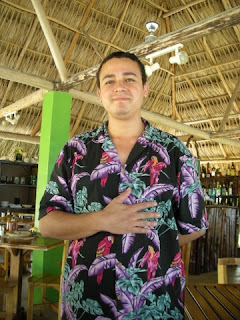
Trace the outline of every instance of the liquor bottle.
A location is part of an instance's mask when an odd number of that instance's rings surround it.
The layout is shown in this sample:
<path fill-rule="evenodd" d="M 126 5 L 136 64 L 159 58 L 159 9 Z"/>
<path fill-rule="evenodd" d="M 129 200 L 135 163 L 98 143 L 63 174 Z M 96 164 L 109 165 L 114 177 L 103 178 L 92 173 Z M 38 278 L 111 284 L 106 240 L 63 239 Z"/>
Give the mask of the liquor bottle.
<path fill-rule="evenodd" d="M 212 188 L 211 197 L 213 201 L 213 203 L 216 203 L 216 182 L 217 181 L 213 180 L 213 187 Z"/>
<path fill-rule="evenodd" d="M 232 186 L 233 186 L 233 182 L 230 182 L 228 190 L 228 195 L 231 196 L 233 195 L 233 191 Z"/>
<path fill-rule="evenodd" d="M 227 171 L 225 167 L 224 167 L 222 171 L 222 175 L 224 178 L 227 174 Z"/>
<path fill-rule="evenodd" d="M 216 170 L 216 175 L 217 177 L 221 177 L 222 175 L 221 170 L 222 169 L 218 168 Z"/>
<path fill-rule="evenodd" d="M 206 177 L 209 178 L 211 177 L 210 168 L 209 163 L 207 163 L 207 168 Z"/>
<path fill-rule="evenodd" d="M 7 211 L 6 220 L 6 230 L 10 231 L 9 230 L 9 229 L 11 221 L 11 215 L 9 210 Z"/>
<path fill-rule="evenodd" d="M 220 183 L 218 183 L 217 190 L 216 191 L 216 195 L 218 200 L 218 204 L 221 204 L 222 200 L 222 187 Z"/>
<path fill-rule="evenodd" d="M 206 176 L 206 170 L 205 166 L 202 166 L 201 175 L 202 178 L 205 178 Z"/>
<path fill-rule="evenodd" d="M 231 170 L 230 165 L 229 163 L 227 170 L 227 176 L 230 176 L 231 174 Z"/>
<path fill-rule="evenodd" d="M 235 176 L 236 174 L 236 172 L 235 167 L 233 161 L 232 164 L 230 174 L 231 176 Z"/>
<path fill-rule="evenodd" d="M 211 174 L 212 177 L 215 177 L 216 170 L 214 166 L 213 166 Z"/>

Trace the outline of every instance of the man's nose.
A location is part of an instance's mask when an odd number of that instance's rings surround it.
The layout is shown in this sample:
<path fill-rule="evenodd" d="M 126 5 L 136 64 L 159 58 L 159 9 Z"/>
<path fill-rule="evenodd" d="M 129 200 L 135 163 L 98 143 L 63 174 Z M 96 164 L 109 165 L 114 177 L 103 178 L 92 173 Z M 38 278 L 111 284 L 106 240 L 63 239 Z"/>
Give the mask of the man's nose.
<path fill-rule="evenodd" d="M 126 88 L 124 82 L 125 81 L 119 80 L 115 82 L 114 91 L 117 91 L 115 92 L 120 91 L 126 90 Z"/>

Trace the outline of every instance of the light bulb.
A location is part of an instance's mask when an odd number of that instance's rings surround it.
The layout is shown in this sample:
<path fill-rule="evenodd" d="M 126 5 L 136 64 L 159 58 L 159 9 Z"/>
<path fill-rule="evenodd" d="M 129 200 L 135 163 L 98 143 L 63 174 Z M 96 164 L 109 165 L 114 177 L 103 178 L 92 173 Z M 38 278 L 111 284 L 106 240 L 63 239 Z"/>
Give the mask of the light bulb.
<path fill-rule="evenodd" d="M 176 54 L 176 55 L 169 58 L 169 62 L 172 64 L 177 63 L 179 65 L 180 65 L 184 64 L 188 62 L 188 55 L 185 51 L 181 51 L 177 53 Z"/>
<path fill-rule="evenodd" d="M 159 63 L 155 63 L 152 65 L 145 65 L 145 71 L 147 76 L 150 77 L 154 71 L 158 70 L 160 67 Z"/>

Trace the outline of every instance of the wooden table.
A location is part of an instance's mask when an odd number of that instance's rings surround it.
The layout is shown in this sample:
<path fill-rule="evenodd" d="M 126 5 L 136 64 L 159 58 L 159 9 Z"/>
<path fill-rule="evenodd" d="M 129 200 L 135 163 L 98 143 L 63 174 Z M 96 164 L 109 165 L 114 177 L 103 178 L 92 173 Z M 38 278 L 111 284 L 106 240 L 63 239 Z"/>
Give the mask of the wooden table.
<path fill-rule="evenodd" d="M 240 319 L 240 284 L 202 284 L 190 285 L 190 284 L 186 286 L 185 293 L 185 320 L 207 320 L 219 320 L 217 319 L 227 320 Z"/>
<path fill-rule="evenodd" d="M 16 316 L 20 312 L 21 308 L 22 281 L 23 265 L 23 257 L 25 253 L 29 250 L 38 250 L 47 251 L 59 246 L 63 245 L 64 241 L 62 240 L 49 238 L 45 238 L 41 236 L 38 236 L 33 239 L 26 240 L 22 240 L 3 238 L 0 237 L 0 248 L 7 248 L 10 253 L 10 273 L 9 280 L 17 280 L 18 285 L 17 286 L 14 293 L 14 308 L 16 312 Z"/>

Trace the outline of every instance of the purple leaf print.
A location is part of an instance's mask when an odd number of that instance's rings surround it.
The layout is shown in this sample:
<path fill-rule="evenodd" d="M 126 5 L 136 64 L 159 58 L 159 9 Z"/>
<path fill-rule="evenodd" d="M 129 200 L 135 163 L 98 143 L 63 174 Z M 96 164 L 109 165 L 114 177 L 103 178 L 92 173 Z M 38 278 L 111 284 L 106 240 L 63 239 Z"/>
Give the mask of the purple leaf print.
<path fill-rule="evenodd" d="M 132 169 L 132 171 L 137 173 L 138 172 L 139 172 L 140 167 L 143 161 L 145 160 L 146 156 L 145 156 L 141 158 L 134 164 L 134 165 Z"/>
<path fill-rule="evenodd" d="M 141 252 L 143 248 L 144 247 L 140 248 L 134 253 L 135 254 L 131 257 L 128 267 L 136 268 L 136 266 L 139 255 Z"/>
<path fill-rule="evenodd" d="M 103 272 L 104 269 L 108 269 L 113 268 L 120 262 L 115 258 L 116 256 L 117 255 L 113 253 L 104 256 L 100 256 L 95 259 L 90 267 L 88 272 L 88 276 L 93 276 L 97 275 L 102 272 Z"/>
<path fill-rule="evenodd" d="M 93 139 L 92 141 L 96 143 L 103 143 L 105 139 L 105 136 L 101 134 L 97 137 L 99 138 L 96 140 Z"/>
<path fill-rule="evenodd" d="M 166 149 L 159 143 L 149 143 L 147 139 L 143 136 L 141 136 L 138 138 L 138 142 L 146 146 L 148 145 L 149 146 L 160 155 L 164 162 L 168 165 L 170 165 L 170 158 Z"/>
<path fill-rule="evenodd" d="M 69 191 L 68 186 L 65 179 L 60 176 L 58 176 L 58 179 L 60 183 L 64 188 L 65 192 L 69 195 Z"/>
<path fill-rule="evenodd" d="M 175 188 L 172 185 L 168 184 L 156 184 L 158 185 L 154 185 L 147 187 L 141 196 L 141 198 L 148 198 L 146 199 L 157 197 L 155 196 L 161 195 L 161 194 L 170 190 L 172 190 Z"/>
<path fill-rule="evenodd" d="M 117 162 L 119 162 L 119 159 L 118 154 L 116 149 L 109 149 L 106 151 L 107 153 L 112 159 L 113 160 Z"/>
<path fill-rule="evenodd" d="M 141 296 L 141 295 L 145 295 L 150 293 L 161 287 L 163 284 L 163 277 L 161 276 L 162 277 L 153 278 L 149 280 L 142 285 L 141 289 L 138 294 L 138 296 L 136 299 L 136 305 L 135 309 L 139 309 L 145 302 L 146 298 Z"/>
<path fill-rule="evenodd" d="M 90 176 L 90 174 L 86 172 L 84 172 L 82 173 L 73 175 L 73 177 L 71 179 L 71 189 L 73 194 L 75 194 L 76 190 L 76 185 L 79 180 L 83 177 L 86 176 Z"/>
<path fill-rule="evenodd" d="M 98 316 L 95 320 L 110 320 L 112 319 L 108 318 L 102 316 Z"/>
<path fill-rule="evenodd" d="M 198 227 L 191 225 L 193 224 L 181 222 L 182 221 L 178 220 L 178 224 L 182 229 L 187 231 L 189 234 L 195 232 L 199 231 L 200 229 Z"/>
<path fill-rule="evenodd" d="M 194 182 L 196 178 L 196 172 L 189 166 L 183 166 L 181 169 L 181 173 L 184 180 L 187 184 L 191 184 L 194 183 Z"/>
<path fill-rule="evenodd" d="M 129 313 L 129 312 L 133 311 L 133 294 L 128 292 L 129 291 L 124 291 L 117 287 L 116 290 L 116 294 L 117 296 L 121 296 L 121 301 L 123 308 L 125 312 L 125 313 Z"/>
<path fill-rule="evenodd" d="M 112 201 L 112 199 L 106 196 L 103 196 L 104 201 L 107 205 L 108 204 Z"/>
<path fill-rule="evenodd" d="M 117 309 L 117 305 L 116 301 L 103 294 L 100 293 L 101 300 L 107 305 L 111 308 L 110 309 L 114 316 L 114 318 L 117 318 L 118 313 Z"/>
<path fill-rule="evenodd" d="M 146 234 L 147 238 L 151 240 L 156 247 L 157 247 L 158 251 L 160 250 L 160 240 L 158 234 L 156 230 L 152 228 L 150 228 L 151 232 L 149 232 Z"/>
<path fill-rule="evenodd" d="M 163 162 L 164 162 L 168 165 L 170 165 L 170 158 L 168 153 L 166 149 L 159 143 L 153 144 L 152 142 L 152 149 L 156 151 L 162 158 Z"/>
<path fill-rule="evenodd" d="M 116 265 L 115 270 L 116 275 L 118 279 L 124 278 L 128 278 L 129 279 L 130 277 L 131 276 L 126 273 L 128 272 L 125 272 L 125 268 L 122 264 L 121 266 Z"/>
<path fill-rule="evenodd" d="M 71 139 L 67 144 L 67 146 L 74 147 L 77 149 L 78 153 L 83 154 L 81 155 L 86 155 L 86 147 L 82 140 L 78 139 L 80 138 L 75 137 Z"/>
<path fill-rule="evenodd" d="M 129 249 L 132 245 L 134 242 L 134 241 L 136 234 L 134 233 L 126 233 L 128 234 L 123 234 L 122 239 L 122 253 L 127 253 Z"/>
<path fill-rule="evenodd" d="M 118 163 L 114 161 L 110 161 L 110 162 L 103 163 L 98 165 L 92 172 L 90 178 L 91 181 L 104 177 L 108 174 L 120 172 L 121 170 L 121 163 L 118 162 Z"/>
<path fill-rule="evenodd" d="M 71 304 L 67 304 L 65 307 L 65 311 L 67 319 L 76 320 L 76 317 L 72 310 L 71 306 L 69 305 Z"/>
<path fill-rule="evenodd" d="M 56 195 L 55 195 L 49 200 L 52 202 L 58 202 L 56 203 L 63 205 L 67 212 L 72 212 L 72 208 L 71 207 L 67 205 L 67 201 L 64 197 Z"/>
<path fill-rule="evenodd" d="M 173 266 L 175 267 L 170 267 L 167 271 L 165 275 L 164 280 L 166 286 L 170 284 L 174 285 L 175 280 L 178 276 L 179 278 L 181 274 L 181 266 Z"/>
<path fill-rule="evenodd" d="M 76 266 L 70 271 L 68 276 L 68 280 L 73 281 L 71 280 L 75 280 L 79 273 L 83 270 L 87 270 L 87 267 L 84 265 L 78 265 Z"/>
<path fill-rule="evenodd" d="M 196 191 L 191 194 L 188 194 L 188 205 L 190 213 L 192 218 L 196 218 L 198 212 L 199 206 L 198 192 Z"/>

